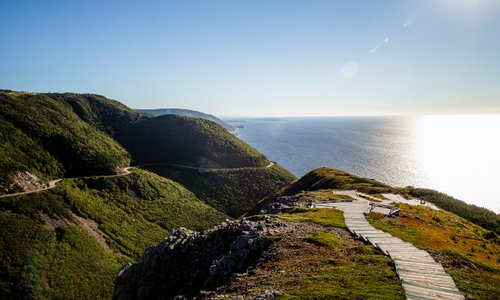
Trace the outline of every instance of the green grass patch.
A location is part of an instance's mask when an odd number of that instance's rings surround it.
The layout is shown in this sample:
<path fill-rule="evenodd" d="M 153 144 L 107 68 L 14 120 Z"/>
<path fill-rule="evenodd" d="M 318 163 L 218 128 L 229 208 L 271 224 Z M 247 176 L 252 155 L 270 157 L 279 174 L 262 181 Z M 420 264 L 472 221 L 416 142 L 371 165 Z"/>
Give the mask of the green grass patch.
<path fill-rule="evenodd" d="M 311 222 L 326 226 L 336 227 L 341 228 L 346 228 L 343 214 L 341 211 L 334 209 L 309 209 L 304 212 L 285 214 L 276 216 L 288 221 L 297 222 Z"/>
<path fill-rule="evenodd" d="M 310 235 L 305 238 L 306 241 L 316 245 L 321 246 L 327 247 L 333 250 L 336 250 L 341 249 L 345 247 L 345 243 L 337 236 L 333 234 L 325 232 L 317 232 L 311 235 Z"/>
<path fill-rule="evenodd" d="M 405 299 L 404 291 L 400 284 L 396 274 L 390 265 L 391 259 L 379 255 L 359 254 L 354 254 L 330 259 L 330 263 L 322 267 L 313 274 L 305 278 L 300 277 L 292 284 L 290 289 L 282 296 L 277 299 Z"/>
<path fill-rule="evenodd" d="M 304 201 L 305 200 L 313 199 L 318 202 L 327 201 L 346 200 L 350 200 L 354 201 L 356 200 L 348 195 L 336 194 L 331 190 L 329 189 L 321 189 L 323 190 L 313 191 L 308 191 L 302 192 L 298 194 L 300 200 Z"/>

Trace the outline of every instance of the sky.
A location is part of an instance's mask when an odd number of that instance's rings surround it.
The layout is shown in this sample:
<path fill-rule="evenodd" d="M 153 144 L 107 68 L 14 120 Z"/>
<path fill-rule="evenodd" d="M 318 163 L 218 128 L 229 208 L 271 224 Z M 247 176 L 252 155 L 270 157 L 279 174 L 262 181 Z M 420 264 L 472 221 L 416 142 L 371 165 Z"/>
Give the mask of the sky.
<path fill-rule="evenodd" d="M 128 1 L 43 1 L 1 0 L 0 5 L 0 89 L 42 92 L 75 92 L 100 94 L 120 101 L 132 108 L 187 108 L 222 116 L 299 116 L 500 113 L 500 0 L 393 0 L 361 1 L 230 0 Z"/>

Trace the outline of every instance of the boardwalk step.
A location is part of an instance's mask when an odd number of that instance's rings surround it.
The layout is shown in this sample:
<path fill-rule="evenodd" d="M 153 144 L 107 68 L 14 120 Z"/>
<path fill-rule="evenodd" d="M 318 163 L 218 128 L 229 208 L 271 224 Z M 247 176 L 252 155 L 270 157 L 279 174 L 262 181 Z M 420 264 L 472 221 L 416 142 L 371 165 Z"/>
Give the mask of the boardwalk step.
<path fill-rule="evenodd" d="M 453 294 L 462 295 L 455 286 L 455 284 L 444 284 L 428 282 L 424 282 L 409 280 L 403 280 L 402 284 L 407 284 L 417 286 L 423 288 L 429 288 L 434 290 L 439 291 L 445 292 Z"/>
<path fill-rule="evenodd" d="M 409 284 L 403 283 L 403 287 L 406 291 L 410 292 L 415 295 L 418 295 L 431 298 L 432 299 L 442 299 L 453 300 L 464 299 L 464 296 L 460 294 L 445 292 L 429 288 L 425 288 L 419 287 Z"/>
<path fill-rule="evenodd" d="M 392 237 L 392 236 L 388 234 L 381 231 L 375 230 L 365 230 L 353 229 L 358 233 L 364 235 L 372 234 L 376 234 L 383 235 L 388 237 Z"/>
<path fill-rule="evenodd" d="M 416 256 L 423 257 L 430 257 L 430 255 L 425 251 L 415 248 L 414 249 L 402 250 L 391 250 L 389 251 L 391 256 L 393 255 L 398 256 L 398 255 L 402 257 L 418 257 Z"/>
<path fill-rule="evenodd" d="M 403 279 L 409 279 L 420 280 L 424 281 L 432 279 L 433 280 L 445 282 L 452 281 L 452 278 L 446 273 L 445 272 L 432 274 L 428 273 L 421 273 L 405 270 L 398 270 L 397 272 L 400 278 Z"/>
<path fill-rule="evenodd" d="M 367 238 L 371 244 L 376 245 L 378 243 L 383 243 L 392 242 L 396 243 L 401 241 L 395 238 L 379 237 L 369 237 Z"/>
<path fill-rule="evenodd" d="M 397 272 L 402 276 L 413 277 L 418 278 L 416 277 L 427 278 L 433 278 L 446 280 L 451 278 L 447 273 L 439 270 L 437 271 L 428 270 L 406 269 L 397 268 Z"/>
<path fill-rule="evenodd" d="M 416 265 L 402 264 L 396 263 L 396 269 L 405 270 L 413 270 L 432 271 L 437 272 L 435 271 L 444 272 L 444 269 L 441 267 L 443 266 L 435 265 L 428 265 L 424 266 L 420 265 Z"/>
<path fill-rule="evenodd" d="M 406 266 L 425 267 L 430 267 L 428 268 L 438 267 L 442 268 L 442 265 L 433 261 L 431 262 L 425 262 L 421 261 L 415 262 L 417 261 L 412 261 L 400 259 L 394 259 L 396 266 Z"/>
<path fill-rule="evenodd" d="M 401 262 L 420 263 L 425 264 L 434 264 L 441 265 L 433 260 L 432 257 L 430 259 L 424 260 L 418 258 L 416 259 L 408 257 L 404 258 L 405 257 L 398 257 L 392 259 L 397 263 L 398 261 Z"/>
<path fill-rule="evenodd" d="M 421 296 L 414 294 L 413 294 L 406 292 L 406 299 L 411 300 L 434 300 L 434 298 L 427 297 Z"/>
<path fill-rule="evenodd" d="M 426 277 L 400 273 L 398 273 L 401 280 L 409 281 L 414 282 L 426 283 L 435 285 L 440 286 L 446 286 L 451 287 L 449 286 L 456 288 L 452 279 L 452 278 L 444 276 L 434 276 L 436 275 Z"/>
<path fill-rule="evenodd" d="M 347 225 L 350 229 L 355 230 L 373 230 L 373 227 L 372 227 L 365 225 L 357 225 L 353 226 L 351 225 Z"/>

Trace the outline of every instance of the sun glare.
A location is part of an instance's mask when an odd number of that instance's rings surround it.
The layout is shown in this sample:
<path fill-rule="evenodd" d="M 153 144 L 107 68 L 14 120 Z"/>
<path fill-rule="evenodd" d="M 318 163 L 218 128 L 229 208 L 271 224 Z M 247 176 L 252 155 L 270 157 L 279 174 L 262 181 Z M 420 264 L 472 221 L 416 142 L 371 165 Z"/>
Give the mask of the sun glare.
<path fill-rule="evenodd" d="M 478 199 L 477 190 L 497 185 L 495 173 L 500 169 L 500 160 L 496 158 L 500 152 L 500 131 L 491 137 L 491 128 L 500 128 L 500 117 L 496 115 L 450 115 L 448 116 L 429 116 L 419 118 L 417 122 L 416 142 L 414 151 L 415 159 L 423 164 L 421 167 L 425 172 L 429 182 L 438 182 L 442 185 L 436 189 L 455 195 L 461 199 L 470 199 L 476 204 L 481 206 L 482 202 L 489 199 Z M 479 157 L 491 157 L 489 164 L 481 164 Z M 492 199 L 500 199 L 500 193 L 496 191 L 490 191 Z M 500 211 L 498 204 L 495 210 Z"/>
<path fill-rule="evenodd" d="M 459 15 L 457 16 L 461 18 L 471 19 L 476 21 L 480 21 L 484 18 L 486 14 L 491 13 L 494 8 L 499 8 L 500 1 L 494 0 L 447 0 L 443 1 L 436 1 L 435 3 L 440 6 L 447 12 Z"/>

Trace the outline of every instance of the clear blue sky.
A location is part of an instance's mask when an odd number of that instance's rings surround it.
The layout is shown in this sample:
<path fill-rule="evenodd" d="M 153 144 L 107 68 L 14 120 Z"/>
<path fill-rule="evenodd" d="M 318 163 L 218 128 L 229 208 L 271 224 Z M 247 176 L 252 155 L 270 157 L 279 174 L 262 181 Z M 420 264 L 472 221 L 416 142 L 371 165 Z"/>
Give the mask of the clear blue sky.
<path fill-rule="evenodd" d="M 248 115 L 263 116 L 455 113 L 500 113 L 500 0 L 459 0 L 295 1 L 291 0 L 239 1 L 189 1 L 43 1 L 1 0 L 0 5 L 0 88 L 25 91 L 86 92 L 101 94 L 121 101 L 133 108 L 177 107 L 194 109 L 218 115 Z"/>

